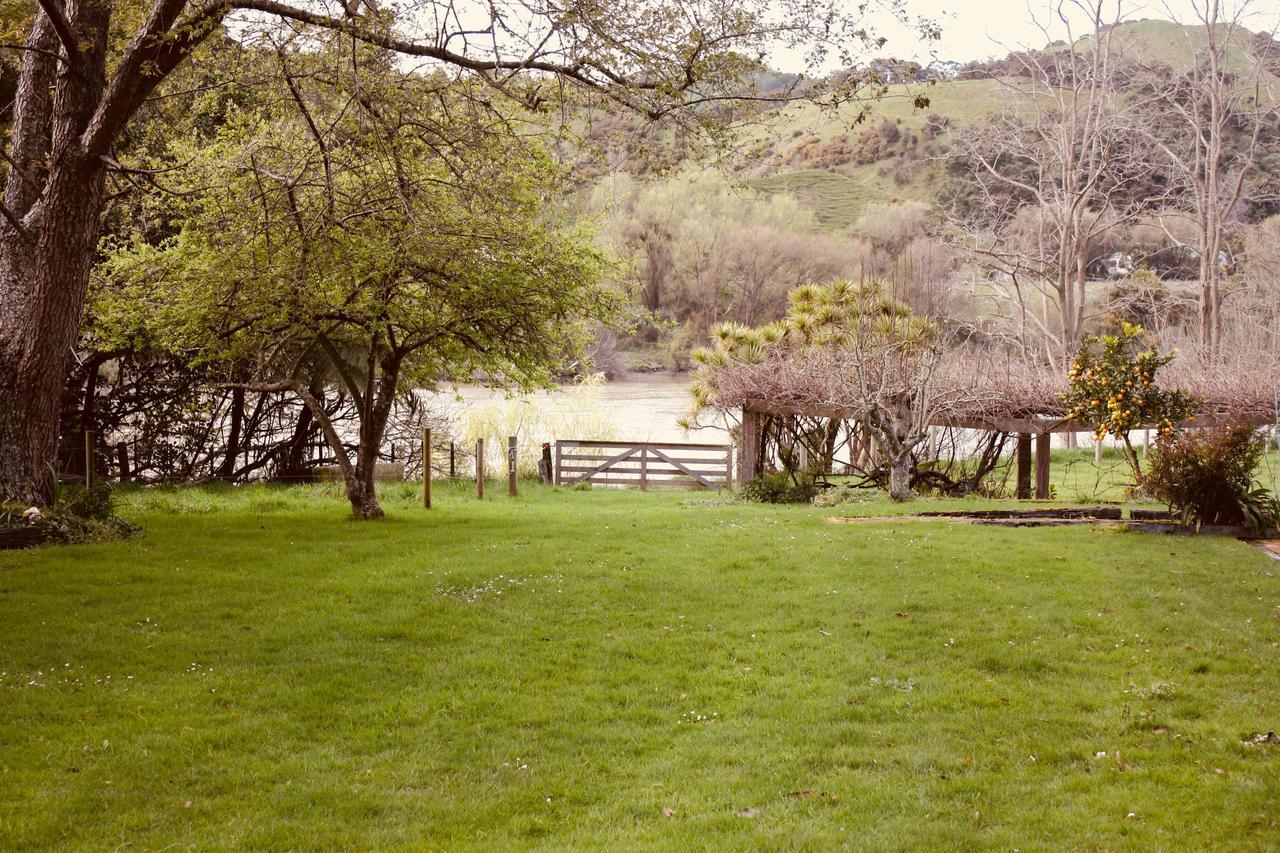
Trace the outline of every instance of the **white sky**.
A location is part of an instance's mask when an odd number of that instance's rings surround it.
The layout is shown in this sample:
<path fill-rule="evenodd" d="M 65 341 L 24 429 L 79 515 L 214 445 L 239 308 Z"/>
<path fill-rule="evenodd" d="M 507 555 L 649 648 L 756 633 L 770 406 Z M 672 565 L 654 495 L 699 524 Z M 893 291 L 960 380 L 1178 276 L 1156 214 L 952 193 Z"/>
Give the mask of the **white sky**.
<path fill-rule="evenodd" d="M 929 43 L 921 41 L 911 28 L 898 25 L 892 16 L 883 12 L 869 13 L 867 21 L 878 33 L 889 38 L 880 55 L 926 62 L 934 58 L 963 61 L 1006 55 L 1011 50 L 1027 47 L 1040 48 L 1052 41 L 1069 37 L 1067 27 L 1050 12 L 1061 4 L 1068 11 L 1077 37 L 1091 29 L 1087 18 L 1068 0 L 1060 4 L 1058 0 L 905 0 L 908 14 L 933 18 L 941 23 L 941 41 Z M 1194 0 L 1105 0 L 1104 17 L 1115 19 L 1118 7 L 1120 20 L 1134 20 L 1148 18 L 1193 20 Z M 1223 4 L 1224 14 L 1241 1 L 1252 7 L 1252 29 L 1270 29 L 1280 9 L 1280 0 L 1227 0 Z M 781 53 L 773 58 L 779 70 L 800 70 L 794 58 Z M 1036 22 L 1037 17 L 1047 29 L 1041 29 Z"/>

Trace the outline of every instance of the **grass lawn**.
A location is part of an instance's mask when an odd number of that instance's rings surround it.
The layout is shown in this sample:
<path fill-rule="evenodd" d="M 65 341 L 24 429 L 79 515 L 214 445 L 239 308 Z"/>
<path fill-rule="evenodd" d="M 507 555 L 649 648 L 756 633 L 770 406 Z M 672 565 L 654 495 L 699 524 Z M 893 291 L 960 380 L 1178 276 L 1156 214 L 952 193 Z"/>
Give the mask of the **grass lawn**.
<path fill-rule="evenodd" d="M 389 489 L 387 522 L 348 522 L 344 504 L 322 488 L 134 492 L 123 511 L 146 530 L 131 542 L 0 553 L 0 848 L 326 847 L 879 848 L 1273 848 L 1280 844 L 1280 745 L 1244 745 L 1242 738 L 1280 727 L 1280 566 L 1246 545 L 1220 538 L 1166 537 L 1084 528 L 1009 529 L 911 521 L 834 525 L 823 520 L 839 510 L 745 505 L 702 494 L 541 489 L 478 503 L 446 485 L 427 514 L 409 489 Z"/>

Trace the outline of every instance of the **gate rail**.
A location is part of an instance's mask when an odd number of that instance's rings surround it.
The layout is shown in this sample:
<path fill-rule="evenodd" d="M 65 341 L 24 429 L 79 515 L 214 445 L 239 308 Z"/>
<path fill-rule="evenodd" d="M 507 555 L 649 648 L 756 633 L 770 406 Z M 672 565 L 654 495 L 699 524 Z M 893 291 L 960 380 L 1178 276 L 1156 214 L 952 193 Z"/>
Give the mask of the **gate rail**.
<path fill-rule="evenodd" d="M 638 486 L 642 491 L 652 486 L 719 490 L 730 487 L 732 479 L 733 448 L 729 445 L 682 443 L 569 440 L 555 441 L 555 485 L 572 485 L 585 482 L 594 484 Z"/>

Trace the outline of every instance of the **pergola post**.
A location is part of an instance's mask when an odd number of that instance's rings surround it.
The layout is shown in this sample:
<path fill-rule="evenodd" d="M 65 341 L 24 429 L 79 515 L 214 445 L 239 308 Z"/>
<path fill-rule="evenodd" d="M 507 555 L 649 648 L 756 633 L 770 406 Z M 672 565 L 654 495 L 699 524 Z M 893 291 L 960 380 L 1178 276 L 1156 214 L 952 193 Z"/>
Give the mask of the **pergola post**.
<path fill-rule="evenodd" d="M 1036 435 L 1035 461 L 1036 465 L 1035 484 L 1035 496 L 1037 500 L 1047 500 L 1050 496 L 1051 433 L 1043 432 Z"/>
<path fill-rule="evenodd" d="M 1015 496 L 1019 499 L 1029 499 L 1031 495 L 1031 435 L 1026 433 L 1019 433 L 1017 438 L 1016 451 L 1016 477 Z"/>
<path fill-rule="evenodd" d="M 744 406 L 742 413 L 741 426 L 741 433 L 738 449 L 738 481 L 740 485 L 744 485 L 757 477 L 756 465 L 760 436 L 760 413 Z"/>

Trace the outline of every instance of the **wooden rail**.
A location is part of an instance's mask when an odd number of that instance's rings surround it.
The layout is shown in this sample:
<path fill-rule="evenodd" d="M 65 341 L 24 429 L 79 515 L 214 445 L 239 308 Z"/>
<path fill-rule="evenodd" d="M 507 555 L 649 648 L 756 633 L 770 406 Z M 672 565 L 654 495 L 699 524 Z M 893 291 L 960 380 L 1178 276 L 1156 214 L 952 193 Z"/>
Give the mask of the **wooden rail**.
<path fill-rule="evenodd" d="M 555 485 L 572 485 L 585 482 L 594 484 L 638 486 L 642 491 L 654 486 L 720 490 L 731 486 L 733 457 L 731 446 L 712 444 L 569 440 L 557 440 L 555 444 Z"/>

